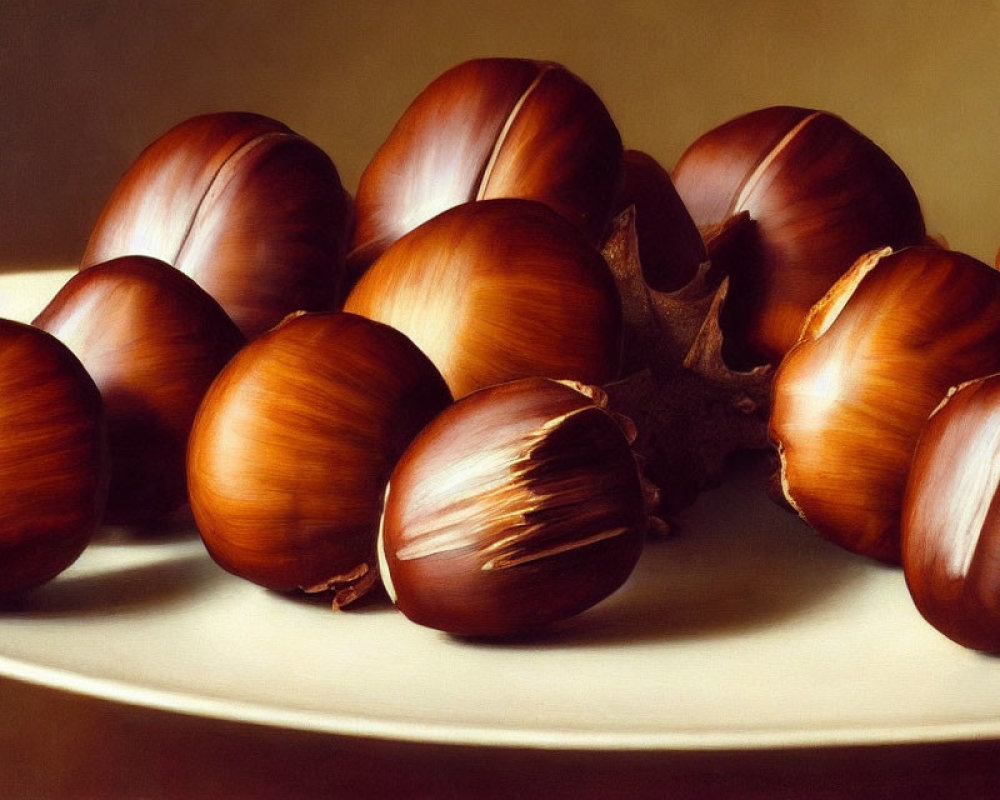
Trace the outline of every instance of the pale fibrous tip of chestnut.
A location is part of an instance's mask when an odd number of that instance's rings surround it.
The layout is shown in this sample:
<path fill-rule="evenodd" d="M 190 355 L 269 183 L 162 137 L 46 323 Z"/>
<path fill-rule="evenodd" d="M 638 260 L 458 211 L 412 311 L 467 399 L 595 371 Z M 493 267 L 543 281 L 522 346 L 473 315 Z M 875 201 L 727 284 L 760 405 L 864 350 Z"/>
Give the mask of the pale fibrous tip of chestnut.
<path fill-rule="evenodd" d="M 639 556 L 656 494 L 641 480 L 639 464 L 629 444 L 627 426 L 602 403 L 602 396 L 577 383 L 527 378 L 477 390 L 448 408 L 414 440 L 397 464 L 386 487 L 377 543 L 377 557 L 384 587 L 402 612 L 415 622 L 459 636 L 501 638 L 537 630 L 584 611 L 617 589 L 626 579 Z"/>

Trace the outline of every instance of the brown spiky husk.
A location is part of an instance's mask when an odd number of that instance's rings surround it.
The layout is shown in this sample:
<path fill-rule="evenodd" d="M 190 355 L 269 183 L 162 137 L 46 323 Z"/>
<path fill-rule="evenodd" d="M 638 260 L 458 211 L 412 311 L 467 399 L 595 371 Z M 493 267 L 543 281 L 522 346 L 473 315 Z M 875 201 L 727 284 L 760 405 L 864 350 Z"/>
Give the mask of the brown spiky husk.
<path fill-rule="evenodd" d="M 668 518 L 690 504 L 700 491 L 719 483 L 728 460 L 737 452 L 768 449 L 767 424 L 773 367 L 761 366 L 745 371 L 731 369 L 724 360 L 720 317 L 728 287 L 723 263 L 739 237 L 752 234 L 752 222 L 745 216 L 736 217 L 720 228 L 704 232 L 709 258 L 686 286 L 674 292 L 660 292 L 646 285 L 639 260 L 633 209 L 628 208 L 617 219 L 602 251 L 617 281 L 623 304 L 625 324 L 624 377 L 604 387 L 615 410 L 633 419 L 639 434 L 634 447 L 645 462 L 646 476 L 661 489 L 660 513 Z"/>

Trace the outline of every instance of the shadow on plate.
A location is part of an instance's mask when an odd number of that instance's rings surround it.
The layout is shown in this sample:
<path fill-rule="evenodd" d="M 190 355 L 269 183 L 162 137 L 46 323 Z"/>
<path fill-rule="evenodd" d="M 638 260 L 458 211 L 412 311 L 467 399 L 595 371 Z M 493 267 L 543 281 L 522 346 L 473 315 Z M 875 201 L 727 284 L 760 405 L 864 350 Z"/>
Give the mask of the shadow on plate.
<path fill-rule="evenodd" d="M 220 570 L 206 553 L 195 551 L 123 567 L 65 573 L 36 589 L 0 601 L 0 615 L 14 615 L 23 619 L 41 619 L 142 612 L 151 609 L 189 601 L 218 579 Z"/>
<path fill-rule="evenodd" d="M 832 600 L 877 571 L 891 568 L 876 564 L 828 543 L 791 512 L 775 504 L 765 493 L 765 475 L 761 464 L 741 464 L 720 488 L 706 492 L 678 521 L 670 536 L 650 540 L 632 576 L 620 590 L 594 608 L 539 634 L 487 646 L 514 647 L 616 646 L 626 643 L 721 636 L 773 625 Z"/>
<path fill-rule="evenodd" d="M 153 545 L 162 544 L 166 545 L 200 539 L 199 534 L 189 506 L 185 506 L 163 519 L 137 526 L 104 526 L 97 531 L 94 538 L 94 544 L 126 544 Z"/>

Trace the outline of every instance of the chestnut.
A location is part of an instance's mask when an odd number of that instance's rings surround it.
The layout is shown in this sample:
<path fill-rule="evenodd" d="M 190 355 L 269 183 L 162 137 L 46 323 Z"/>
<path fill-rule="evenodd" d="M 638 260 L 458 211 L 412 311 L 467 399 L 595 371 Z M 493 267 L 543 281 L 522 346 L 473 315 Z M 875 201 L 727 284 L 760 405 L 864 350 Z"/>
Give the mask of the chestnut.
<path fill-rule="evenodd" d="M 110 487 L 104 521 L 110 524 L 139 525 L 155 521 L 179 509 L 186 501 L 185 454 L 188 434 L 199 403 L 215 375 L 245 342 L 244 337 L 218 304 L 191 279 L 166 263 L 142 255 L 115 259 L 74 274 L 35 319 L 33 325 L 56 336 L 76 354 L 98 386 L 106 409 L 111 463 Z"/>
<path fill-rule="evenodd" d="M 620 367 L 622 327 L 620 301 L 612 274 L 598 250 L 590 245 L 574 226 L 541 202 L 509 198 L 466 203 L 440 214 L 402 237 L 371 266 L 346 299 L 343 309 L 391 325 L 407 335 L 437 366 L 456 398 L 482 387 L 523 377 L 542 376 L 600 384 L 615 378 Z"/>
<path fill-rule="evenodd" d="M 970 648 L 993 652 L 1000 651 L 1000 518 L 997 513 L 1000 482 L 1000 373 L 967 382 L 953 389 L 925 423 L 917 442 L 903 500 L 901 523 L 902 561 L 906 582 L 917 609 L 928 622 L 953 641 Z"/>
<path fill-rule="evenodd" d="M 453 634 L 474 637 L 504 637 L 528 633 L 586 610 L 616 590 L 628 578 L 641 552 L 649 517 L 647 496 L 625 427 L 606 407 L 600 390 L 542 378 L 527 378 L 482 389 L 461 399 L 441 413 L 412 441 L 393 470 L 387 487 L 379 539 L 379 556 L 384 584 L 399 609 L 413 622 Z"/>
<path fill-rule="evenodd" d="M 188 478 L 192 513 L 208 552 L 221 567 L 244 579 L 278 591 L 332 592 L 335 607 L 345 606 L 376 585 L 375 544 L 384 485 L 397 458 L 416 433 L 452 400 L 445 383 L 431 362 L 404 335 L 380 323 L 342 312 L 296 313 L 249 344 L 222 371 L 205 396 L 192 430 L 188 456 Z"/>
<path fill-rule="evenodd" d="M 0 545 L 0 594 L 16 593 L 44 583 L 71 565 L 90 542 L 102 516 L 108 481 L 108 463 L 104 413 L 100 393 L 77 357 L 53 336 L 20 322 L 0 319 Z"/>
<path fill-rule="evenodd" d="M 916 442 L 925 421 L 950 386 L 1000 370 L 1000 272 L 967 255 L 934 247 L 912 247 L 892 253 L 885 249 L 862 258 L 836 283 L 811 312 L 801 338 L 780 363 L 774 377 L 770 434 L 778 449 L 784 496 L 818 532 L 852 551 L 889 563 L 900 562 L 900 514 L 907 477 Z"/>
<path fill-rule="evenodd" d="M 621 176 L 622 144 L 620 134 L 602 101 L 586 83 L 559 64 L 517 58 L 486 58 L 467 61 L 449 69 L 429 84 L 412 102 L 361 175 L 356 195 L 356 225 L 348 262 L 352 282 L 399 237 L 447 209 L 466 202 L 503 197 L 522 197 L 544 202 L 579 227 L 593 245 L 599 245 L 608 229 Z"/>
<path fill-rule="evenodd" d="M 881 148 L 838 116 L 824 111 L 777 105 L 744 114 L 703 134 L 684 151 L 672 170 L 673 183 L 699 228 L 711 227 L 746 211 L 754 224 L 753 236 L 741 243 L 739 252 L 730 257 L 730 287 L 722 318 L 728 362 L 742 369 L 755 364 L 776 363 L 796 340 L 809 309 L 858 258 L 870 250 L 924 244 L 926 233 L 919 202 L 904 172 Z"/>
<path fill-rule="evenodd" d="M 700 265 L 709 260 L 704 237 L 695 224 L 674 185 L 668 171 L 650 154 L 632 149 L 625 151 L 623 158 L 623 184 L 616 206 L 620 213 L 630 207 L 634 208 L 634 222 L 639 261 L 645 283 L 652 289 L 659 292 L 675 292 L 690 284 L 697 274 Z"/>
<path fill-rule="evenodd" d="M 221 304 L 246 336 L 252 338 L 298 309 L 324 310 L 336 307 L 343 299 L 344 264 L 351 221 L 351 203 L 332 160 L 319 147 L 276 120 L 252 113 L 226 112 L 193 117 L 173 127 L 149 145 L 125 173 L 108 200 L 90 236 L 81 264 L 81 269 L 125 255 L 145 255 L 170 263 L 191 277 Z"/>

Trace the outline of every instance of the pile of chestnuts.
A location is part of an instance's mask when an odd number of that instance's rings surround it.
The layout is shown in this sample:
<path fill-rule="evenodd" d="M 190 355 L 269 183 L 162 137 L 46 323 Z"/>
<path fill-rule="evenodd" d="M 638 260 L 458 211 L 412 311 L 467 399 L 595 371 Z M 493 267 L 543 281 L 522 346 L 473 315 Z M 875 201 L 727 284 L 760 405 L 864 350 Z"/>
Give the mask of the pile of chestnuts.
<path fill-rule="evenodd" d="M 773 457 L 773 497 L 828 539 L 864 557 L 899 565 L 918 611 L 943 634 L 972 649 L 1000 651 L 1000 271 L 928 237 L 918 198 L 902 169 L 881 148 L 834 113 L 779 105 L 746 113 L 702 134 L 668 171 L 646 152 L 626 148 L 606 105 L 586 83 L 558 63 L 487 57 L 459 64 L 436 78 L 412 101 L 349 194 L 327 154 L 280 122 L 251 113 L 215 113 L 187 119 L 151 143 L 124 174 L 97 220 L 76 273 L 30 325 L 0 320 L 0 554 L 0 593 L 19 593 L 52 579 L 75 561 L 102 523 L 145 528 L 188 507 L 209 555 L 227 572 L 272 590 L 320 596 L 344 609 L 382 586 L 400 612 L 417 623 L 463 637 L 509 637 L 537 631 L 592 607 L 626 583 L 649 536 L 721 478 L 732 454 L 749 449 Z"/>

